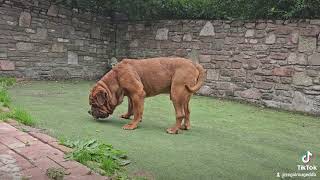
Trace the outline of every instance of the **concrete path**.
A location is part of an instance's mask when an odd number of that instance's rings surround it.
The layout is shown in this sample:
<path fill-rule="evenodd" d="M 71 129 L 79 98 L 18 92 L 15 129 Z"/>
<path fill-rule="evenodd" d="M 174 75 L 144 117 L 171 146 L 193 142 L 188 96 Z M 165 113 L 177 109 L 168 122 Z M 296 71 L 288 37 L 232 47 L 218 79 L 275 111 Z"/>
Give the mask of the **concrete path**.
<path fill-rule="evenodd" d="M 65 171 L 64 180 L 106 180 L 108 178 L 95 173 L 85 166 L 75 161 L 64 159 L 64 153 L 68 152 L 72 149 L 59 145 L 56 139 L 40 132 L 35 131 L 23 132 L 17 129 L 14 122 L 9 123 L 0 122 L 0 180 L 14 180 L 19 179 L 28 180 L 45 180 L 50 179 L 46 174 L 48 168 L 59 168 Z"/>

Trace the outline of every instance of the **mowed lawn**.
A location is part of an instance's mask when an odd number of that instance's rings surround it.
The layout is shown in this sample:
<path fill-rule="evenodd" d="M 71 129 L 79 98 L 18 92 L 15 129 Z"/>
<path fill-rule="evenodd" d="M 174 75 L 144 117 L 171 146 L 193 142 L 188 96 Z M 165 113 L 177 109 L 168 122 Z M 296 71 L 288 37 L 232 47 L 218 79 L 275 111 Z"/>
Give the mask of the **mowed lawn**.
<path fill-rule="evenodd" d="M 109 143 L 119 149 L 126 151 L 132 162 L 128 167 L 128 172 L 144 171 L 153 174 L 156 179 L 171 180 L 179 179 L 183 180 L 204 179 L 276 179 L 276 172 L 298 172 L 297 165 L 302 164 L 301 157 L 304 152 L 308 150 L 315 154 L 317 158 L 309 163 L 320 166 L 320 117 L 305 116 L 288 112 L 280 112 L 275 110 L 260 108 L 235 102 L 226 101 L 208 97 L 193 96 L 191 103 L 191 130 L 178 135 L 172 135 L 166 134 L 165 129 L 174 124 L 175 120 L 173 107 L 167 94 L 146 99 L 143 120 L 138 129 L 133 131 L 124 131 L 121 127 L 129 121 L 120 119 L 119 115 L 126 111 L 127 107 L 126 98 L 123 104 L 119 106 L 111 118 L 98 122 L 88 115 L 88 92 L 94 82 L 81 81 L 79 82 L 30 82 L 17 84 L 10 89 L 10 94 L 13 99 L 13 105 L 25 108 L 37 121 L 36 126 L 47 130 L 52 135 L 59 138 L 78 139 L 97 139 L 103 142 Z"/>

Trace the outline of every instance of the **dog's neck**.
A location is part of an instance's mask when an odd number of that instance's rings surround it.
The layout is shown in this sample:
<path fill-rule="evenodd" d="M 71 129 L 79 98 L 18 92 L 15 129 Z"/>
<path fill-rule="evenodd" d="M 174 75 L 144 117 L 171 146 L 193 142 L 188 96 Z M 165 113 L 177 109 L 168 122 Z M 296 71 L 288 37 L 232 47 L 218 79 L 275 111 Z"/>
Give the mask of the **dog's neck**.
<path fill-rule="evenodd" d="M 119 85 L 117 76 L 116 71 L 112 69 L 111 71 L 110 71 L 98 81 L 98 84 L 102 86 L 103 88 L 108 89 L 112 92 L 118 91 L 116 90 L 119 89 Z"/>
<path fill-rule="evenodd" d="M 124 94 L 123 90 L 120 86 L 118 81 L 117 72 L 113 69 L 110 71 L 98 81 L 98 84 L 106 90 L 112 98 L 114 103 L 112 103 L 112 106 L 117 106 L 118 105 L 122 102 L 123 98 L 123 94 Z M 112 107 L 114 108 L 116 107 Z M 113 99 L 114 98 L 116 99 Z"/>

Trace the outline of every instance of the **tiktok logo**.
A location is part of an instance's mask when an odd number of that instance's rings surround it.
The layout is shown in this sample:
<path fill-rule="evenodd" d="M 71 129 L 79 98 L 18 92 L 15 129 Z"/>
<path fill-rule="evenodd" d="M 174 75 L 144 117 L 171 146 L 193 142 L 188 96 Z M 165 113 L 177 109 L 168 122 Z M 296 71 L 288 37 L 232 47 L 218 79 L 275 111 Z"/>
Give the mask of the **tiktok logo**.
<path fill-rule="evenodd" d="M 307 151 L 305 155 L 302 156 L 302 162 L 306 164 L 307 163 L 312 159 L 310 158 L 314 155 L 309 151 Z"/>

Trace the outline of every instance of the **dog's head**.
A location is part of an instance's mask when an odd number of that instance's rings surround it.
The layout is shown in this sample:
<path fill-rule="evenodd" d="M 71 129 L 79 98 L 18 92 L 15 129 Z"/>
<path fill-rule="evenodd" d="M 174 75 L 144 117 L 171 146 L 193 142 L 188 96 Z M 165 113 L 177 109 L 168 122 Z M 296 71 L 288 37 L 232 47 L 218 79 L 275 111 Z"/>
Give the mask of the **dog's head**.
<path fill-rule="evenodd" d="M 122 102 L 123 98 L 123 94 L 122 90 L 119 96 L 119 92 L 111 92 L 109 88 L 106 84 L 102 82 L 98 82 L 93 88 L 89 96 L 89 103 L 92 109 L 87 112 L 94 117 L 96 119 L 102 118 L 106 118 L 113 113 L 114 110 L 116 106 Z"/>
<path fill-rule="evenodd" d="M 91 110 L 88 111 L 88 113 L 97 119 L 100 118 L 107 118 L 113 112 L 109 109 L 108 108 L 107 104 L 108 100 L 108 92 L 100 86 L 98 86 L 96 85 L 91 91 L 90 95 L 89 96 L 89 103 L 91 107 Z"/>

